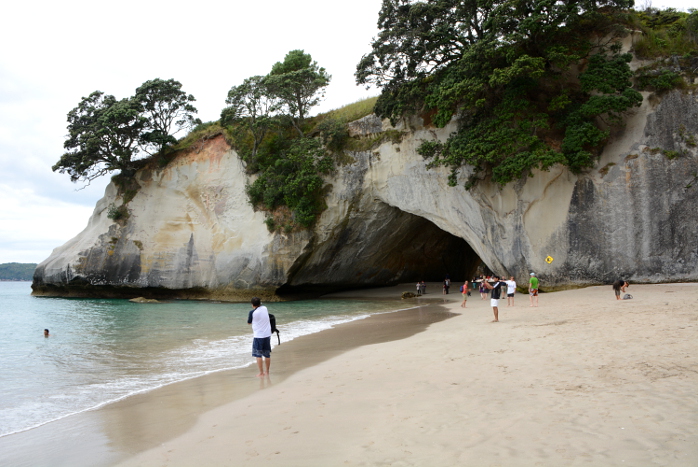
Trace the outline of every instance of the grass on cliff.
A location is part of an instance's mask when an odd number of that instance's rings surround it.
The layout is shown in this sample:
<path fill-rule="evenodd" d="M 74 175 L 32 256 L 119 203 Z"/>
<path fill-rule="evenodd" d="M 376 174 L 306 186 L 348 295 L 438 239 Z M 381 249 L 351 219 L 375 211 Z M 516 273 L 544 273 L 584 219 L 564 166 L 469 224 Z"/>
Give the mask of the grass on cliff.
<path fill-rule="evenodd" d="M 176 145 L 172 148 L 173 152 L 184 151 L 196 146 L 205 144 L 205 142 L 216 137 L 224 133 L 225 129 L 221 126 L 219 121 L 212 121 L 199 124 L 188 134 L 184 138 L 180 139 Z"/>
<path fill-rule="evenodd" d="M 362 118 L 371 114 L 378 98 L 377 96 L 360 100 L 337 109 L 332 110 L 318 115 L 312 119 L 320 123 L 327 119 L 332 119 L 348 123 Z"/>
<path fill-rule="evenodd" d="M 219 135 L 223 134 L 231 144 L 238 143 L 245 145 L 250 143 L 245 139 L 240 137 L 240 134 L 230 127 L 223 127 L 219 121 L 211 121 L 200 124 L 194 128 L 184 137 L 179 140 L 176 145 L 145 160 L 150 161 L 156 161 L 158 167 L 165 167 L 176 153 L 192 149 L 204 144 L 209 140 Z M 322 113 L 308 119 L 305 123 L 305 133 L 312 136 L 318 136 L 328 132 L 328 122 L 336 122 L 344 124 L 360 119 L 372 113 L 377 97 L 362 99 L 339 108 Z M 273 139 L 273 133 L 283 132 L 286 138 L 294 139 L 293 133 L 285 131 L 281 122 L 276 132 L 271 132 L 267 140 Z"/>
<path fill-rule="evenodd" d="M 641 11 L 634 11 L 629 17 L 628 25 L 634 29 L 642 31 L 642 38 L 634 46 L 634 51 L 637 57 L 643 59 L 654 59 L 672 57 L 687 59 L 693 57 L 698 59 L 698 10 L 693 10 L 689 13 L 681 12 L 671 8 L 663 10 L 649 7 Z"/>

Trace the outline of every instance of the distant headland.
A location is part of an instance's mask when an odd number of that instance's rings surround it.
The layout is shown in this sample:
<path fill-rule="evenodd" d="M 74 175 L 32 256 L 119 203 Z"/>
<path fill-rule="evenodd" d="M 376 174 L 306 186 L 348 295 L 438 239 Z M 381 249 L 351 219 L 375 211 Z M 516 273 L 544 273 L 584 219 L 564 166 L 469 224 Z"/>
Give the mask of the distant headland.
<path fill-rule="evenodd" d="M 12 262 L 8 263 L 0 263 L 0 281 L 31 281 L 35 270 L 37 266 L 37 263 L 23 263 Z"/>

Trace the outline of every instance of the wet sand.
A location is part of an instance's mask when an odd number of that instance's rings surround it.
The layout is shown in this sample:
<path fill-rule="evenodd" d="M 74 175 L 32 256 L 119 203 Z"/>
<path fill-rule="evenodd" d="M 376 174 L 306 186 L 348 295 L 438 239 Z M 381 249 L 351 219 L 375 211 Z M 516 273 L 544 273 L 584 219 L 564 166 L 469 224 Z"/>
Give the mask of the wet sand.
<path fill-rule="evenodd" d="M 541 294 L 539 307 L 530 307 L 527 295 L 517 294 L 514 308 L 500 301 L 500 323 L 492 323 L 491 305 L 474 292 L 465 310 L 459 306 L 459 294 L 430 296 L 448 302 L 445 307 L 459 316 L 431 324 L 426 331 L 398 340 L 362 345 L 296 372 L 269 387 L 202 413 L 184 433 L 124 461 L 123 466 L 263 466 L 407 465 L 542 466 L 698 466 L 698 284 L 631 285 L 632 300 L 616 301 L 610 286 Z M 374 289 L 350 294 L 374 297 L 387 292 Z M 281 371 L 284 364 L 279 357 L 271 371 Z M 308 360 L 302 352 L 288 361 Z"/>
<path fill-rule="evenodd" d="M 263 379 L 256 378 L 256 366 L 230 371 L 220 372 L 170 385 L 159 389 L 129 397 L 98 409 L 79 414 L 24 432 L 0 438 L 0 466 L 107 466 L 115 464 L 184 434 L 194 427 L 200 415 L 265 389 L 271 389 L 299 371 L 330 359 L 359 346 L 387 342 L 405 338 L 426 329 L 429 324 L 455 316 L 439 305 L 428 305 L 423 301 L 421 307 L 387 314 L 375 315 L 365 319 L 344 324 L 331 329 L 285 342 L 274 350 L 271 377 Z M 384 293 L 382 297 L 395 299 L 395 293 Z M 418 305 L 415 301 L 409 301 L 406 306 Z"/>

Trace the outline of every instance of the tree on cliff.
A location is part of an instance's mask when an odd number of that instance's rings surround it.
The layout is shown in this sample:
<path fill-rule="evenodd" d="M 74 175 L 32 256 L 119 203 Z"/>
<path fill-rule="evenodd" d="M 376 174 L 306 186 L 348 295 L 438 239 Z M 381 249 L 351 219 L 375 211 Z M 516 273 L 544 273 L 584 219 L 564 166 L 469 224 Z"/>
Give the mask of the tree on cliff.
<path fill-rule="evenodd" d="M 80 104 L 68 113 L 68 138 L 63 145 L 67 151 L 52 168 L 53 172 L 68 173 L 73 182 L 81 180 L 88 182 L 107 173 L 117 170 L 124 174 L 129 174 L 134 170 L 133 159 L 138 152 L 142 133 L 148 126 L 148 121 L 141 113 L 141 106 L 132 98 L 117 100 L 113 95 L 106 95 L 100 91 L 95 91 L 87 97 L 82 98 Z"/>
<path fill-rule="evenodd" d="M 331 155 L 327 154 L 321 140 L 313 137 L 305 137 L 303 127 L 310 109 L 318 104 L 331 78 L 323 68 L 319 67 L 312 57 L 301 50 L 293 50 L 286 55 L 284 61 L 275 63 L 267 76 L 255 76 L 245 79 L 241 85 L 231 87 L 226 100 L 226 105 L 221 114 L 221 123 L 226 129 L 226 134 L 233 139 L 236 150 L 245 163 L 248 171 L 260 174 L 253 183 L 246 188 L 252 205 L 265 210 L 270 214 L 266 222 L 271 232 L 281 229 L 289 231 L 299 227 L 308 228 L 325 208 L 324 195 L 326 188 L 322 177 L 334 169 L 334 161 Z"/>
<path fill-rule="evenodd" d="M 193 95 L 187 94 L 181 90 L 182 84 L 174 79 L 164 80 L 158 78 L 147 81 L 137 88 L 134 98 L 142 107 L 141 113 L 148 121 L 147 127 L 141 136 L 142 143 L 155 145 L 159 152 L 168 145 L 176 144 L 177 139 L 173 136 L 183 130 L 188 130 L 202 122 L 193 116 L 199 111 L 191 104 L 196 100 Z"/>
<path fill-rule="evenodd" d="M 284 61 L 275 63 L 266 79 L 266 84 L 269 91 L 280 100 L 291 117 L 293 125 L 302 137 L 303 136 L 302 123 L 307 116 L 310 108 L 318 104 L 324 95 L 325 89 L 330 84 L 331 76 L 313 60 L 310 54 L 306 54 L 303 50 L 292 50 L 285 56 Z"/>
<path fill-rule="evenodd" d="M 155 79 L 146 82 L 137 89 L 135 96 L 119 100 L 100 91 L 96 91 L 81 100 L 80 104 L 68 113 L 68 138 L 63 145 L 67 151 L 52 168 L 53 172 L 68 173 L 74 183 L 80 180 L 88 182 L 98 177 L 117 170 L 123 175 L 130 176 L 135 170 L 135 158 L 141 151 L 151 154 L 177 141 L 173 135 L 200 122 L 192 116 L 198 111 L 191 105 L 195 98 L 181 91 L 181 83 L 174 80 Z"/>
<path fill-rule="evenodd" d="M 269 90 L 266 77 L 260 76 L 254 76 L 244 80 L 241 85 L 231 87 L 226 100 L 227 107 L 221 112 L 221 125 L 228 126 L 238 122 L 252 137 L 252 146 L 250 154 L 244 154 L 245 150 L 241 144 L 238 150 L 245 159 L 254 159 L 265 136 L 274 124 L 276 113 L 281 109 L 281 102 Z"/>
<path fill-rule="evenodd" d="M 609 134 L 598 122 L 617 123 L 621 114 L 642 102 L 641 94 L 632 89 L 629 54 L 622 54 L 612 40 L 605 42 L 594 37 L 615 37 L 622 33 L 614 14 L 633 5 L 631 0 L 550 1 L 434 0 L 418 2 L 407 0 L 384 0 L 378 22 L 380 33 L 371 45 L 373 50 L 357 64 L 356 79 L 358 84 L 375 85 L 383 89 L 375 109 L 377 115 L 395 120 L 406 114 L 420 114 L 441 128 L 458 115 L 459 130 L 444 143 L 427 141 L 418 149 L 424 157 L 431 158 L 429 166 L 444 165 L 451 168 L 450 183 L 455 186 L 461 166 L 472 165 L 474 174 L 465 186 L 470 188 L 484 173 L 502 186 L 535 168 L 546 169 L 556 163 L 565 164 L 575 171 L 591 166 Z"/>

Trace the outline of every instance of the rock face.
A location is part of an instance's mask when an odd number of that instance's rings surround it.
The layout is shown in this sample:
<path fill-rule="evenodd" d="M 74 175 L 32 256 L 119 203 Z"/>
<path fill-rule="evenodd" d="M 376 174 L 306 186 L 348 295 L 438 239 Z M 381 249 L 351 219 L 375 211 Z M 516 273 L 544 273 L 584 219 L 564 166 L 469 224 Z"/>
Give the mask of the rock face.
<path fill-rule="evenodd" d="M 422 140 L 446 139 L 456 124 L 440 129 L 423 127 L 419 121 L 405 122 L 394 128 L 372 116 L 352 125 L 352 135 L 363 137 L 391 129 L 391 137 L 374 150 L 350 153 L 351 162 L 326 181 L 333 186 L 327 198 L 327 208 L 312 231 L 270 235 L 264 222 L 265 214 L 252 210 L 244 186 L 251 181 L 238 157 L 221 137 L 178 157 L 163 169 L 141 169 L 136 179 L 141 188 L 127 206 L 131 216 L 116 223 L 108 217 L 109 208 L 124 202 L 114 185 L 109 185 L 83 232 L 59 248 L 35 269 L 34 294 L 246 299 L 255 294 L 269 299 L 284 294 L 318 293 L 345 288 L 375 286 L 420 280 L 439 281 L 448 273 L 455 283 L 471 276 L 480 261 L 499 274 L 514 275 L 521 284 L 528 281 L 528 273 L 535 270 L 545 288 L 607 283 L 620 277 L 633 282 L 698 281 L 698 111 L 698 101 L 695 96 L 674 91 L 660 99 L 647 95 L 643 106 L 630 116 L 624 130 L 614 133 L 595 169 L 577 176 L 560 166 L 500 188 L 484 181 L 468 192 L 462 187 L 448 187 L 446 169 L 426 170 L 426 162 L 415 150 Z"/>

